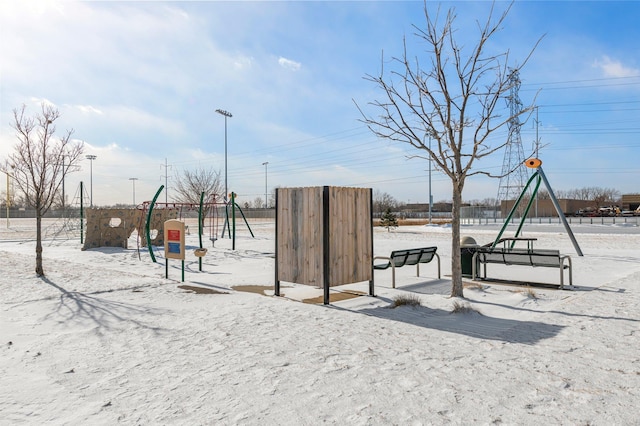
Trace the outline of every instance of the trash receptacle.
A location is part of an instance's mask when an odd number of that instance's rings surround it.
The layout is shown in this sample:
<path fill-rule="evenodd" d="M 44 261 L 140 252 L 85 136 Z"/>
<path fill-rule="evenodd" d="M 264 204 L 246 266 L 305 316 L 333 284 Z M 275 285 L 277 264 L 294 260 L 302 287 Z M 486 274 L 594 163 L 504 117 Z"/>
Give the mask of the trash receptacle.
<path fill-rule="evenodd" d="M 472 237 L 467 236 L 462 238 L 460 243 L 461 259 L 461 271 L 463 277 L 471 278 L 473 273 L 473 256 L 479 246 L 476 242 Z"/>

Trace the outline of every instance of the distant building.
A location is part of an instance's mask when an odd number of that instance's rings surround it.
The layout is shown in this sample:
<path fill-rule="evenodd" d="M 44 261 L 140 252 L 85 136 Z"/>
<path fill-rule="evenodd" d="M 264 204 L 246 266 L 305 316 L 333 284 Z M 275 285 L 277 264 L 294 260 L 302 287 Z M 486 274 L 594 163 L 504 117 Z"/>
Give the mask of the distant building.
<path fill-rule="evenodd" d="M 535 217 L 537 212 L 537 217 L 559 217 L 551 199 L 539 199 L 533 203 L 527 215 L 529 217 Z M 591 201 L 568 199 L 557 199 L 558 203 L 561 209 L 566 216 L 571 216 L 580 210 L 583 210 L 589 208 L 593 208 L 593 202 Z M 505 200 L 501 202 L 501 211 L 502 217 L 506 217 L 514 206 L 516 200 Z M 526 202 L 521 200 L 518 217 L 520 217 L 526 207 Z"/>
<path fill-rule="evenodd" d="M 640 194 L 625 194 L 627 195 L 622 195 L 621 200 L 621 208 L 624 210 L 636 210 L 639 206 L 640 208 Z"/>
<path fill-rule="evenodd" d="M 429 208 L 429 203 L 412 203 L 402 206 L 402 212 L 428 212 Z M 452 208 L 452 203 L 439 202 L 433 204 L 432 208 L 432 212 L 451 212 Z"/>

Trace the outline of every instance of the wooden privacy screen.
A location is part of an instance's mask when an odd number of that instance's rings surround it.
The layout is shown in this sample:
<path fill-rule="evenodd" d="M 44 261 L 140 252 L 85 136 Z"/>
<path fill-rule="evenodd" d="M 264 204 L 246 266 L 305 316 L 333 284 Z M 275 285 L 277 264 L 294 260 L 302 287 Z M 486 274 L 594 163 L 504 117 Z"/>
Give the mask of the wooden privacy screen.
<path fill-rule="evenodd" d="M 372 260 L 373 256 L 372 201 L 371 189 L 362 188 L 326 187 L 288 188 L 276 188 L 276 294 L 279 294 L 279 282 L 282 281 L 324 287 L 328 296 L 328 287 L 369 280 L 371 292 L 373 287 L 373 277 Z"/>

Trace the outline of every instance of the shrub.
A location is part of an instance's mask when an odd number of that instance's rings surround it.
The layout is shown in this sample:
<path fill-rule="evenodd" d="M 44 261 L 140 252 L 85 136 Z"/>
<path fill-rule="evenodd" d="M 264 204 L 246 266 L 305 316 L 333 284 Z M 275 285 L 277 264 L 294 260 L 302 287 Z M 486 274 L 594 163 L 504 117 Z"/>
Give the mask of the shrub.
<path fill-rule="evenodd" d="M 453 310 L 450 312 L 453 314 L 469 314 L 474 313 L 479 314 L 481 313 L 472 307 L 472 306 L 467 303 L 462 303 L 458 301 L 455 301 L 453 305 Z"/>
<path fill-rule="evenodd" d="M 393 298 L 393 304 L 390 308 L 395 308 L 399 306 L 407 306 L 416 307 L 421 306 L 421 301 L 418 296 L 413 294 L 407 295 L 398 295 Z"/>
<path fill-rule="evenodd" d="M 381 227 L 386 227 L 389 232 L 391 228 L 395 228 L 398 227 L 398 222 L 397 218 L 395 214 L 391 212 L 390 208 L 387 208 L 381 218 L 380 223 Z"/>
<path fill-rule="evenodd" d="M 522 292 L 526 297 L 530 299 L 537 300 L 538 298 L 538 297 L 534 290 L 530 287 L 529 287 L 522 291 Z"/>

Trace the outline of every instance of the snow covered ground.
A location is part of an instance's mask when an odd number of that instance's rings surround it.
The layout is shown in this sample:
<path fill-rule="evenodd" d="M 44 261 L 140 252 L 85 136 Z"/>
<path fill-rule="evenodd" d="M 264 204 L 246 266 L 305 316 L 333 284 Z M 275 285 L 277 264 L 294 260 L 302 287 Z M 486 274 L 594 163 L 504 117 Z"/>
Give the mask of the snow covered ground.
<path fill-rule="evenodd" d="M 131 239 L 129 249 L 107 248 L 82 251 L 79 238 L 50 237 L 44 244 L 45 279 L 34 276 L 34 241 L 27 239 L 33 220 L 13 220 L 9 229 L 0 228 L 0 424 L 268 425 L 547 424 L 640 425 L 640 234 L 638 226 L 573 226 L 584 257 L 579 257 L 564 230 L 557 226 L 525 226 L 523 236 L 537 238 L 536 248 L 554 248 L 572 256 L 575 290 L 565 291 L 482 282 L 466 287 L 464 300 L 450 298 L 451 231 L 448 227 L 410 226 L 391 231 L 375 228 L 374 255 L 388 255 L 391 250 L 436 245 L 442 258 L 442 280 L 438 280 L 435 264 L 424 265 L 418 278 L 413 267 L 397 269 L 397 289 L 391 289 L 391 271 L 375 271 L 376 297 L 362 296 L 334 302 L 328 306 L 301 301 L 322 295 L 320 289 L 286 283 L 281 297 L 274 297 L 274 226 L 268 222 L 253 222 L 254 239 L 241 227 L 234 252 L 229 239 L 219 239 L 204 258 L 202 272 L 190 249 L 186 263 L 185 282 L 181 282 L 180 261 L 170 261 L 169 279 L 165 279 L 165 258 L 157 251 L 158 264 Z M 556 269 L 504 267 L 490 269 L 503 277 L 558 283 L 560 273 Z M 497 226 L 464 227 L 463 232 L 482 244 L 494 241 Z M 398 295 L 417 295 L 422 306 L 389 308 Z M 354 290 L 367 293 L 367 282 L 335 288 L 336 295 Z M 477 312 L 451 314 L 455 303 L 466 304 Z M 186 240 L 191 249 L 197 246 L 196 234 Z"/>

